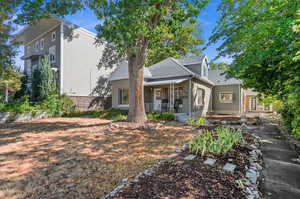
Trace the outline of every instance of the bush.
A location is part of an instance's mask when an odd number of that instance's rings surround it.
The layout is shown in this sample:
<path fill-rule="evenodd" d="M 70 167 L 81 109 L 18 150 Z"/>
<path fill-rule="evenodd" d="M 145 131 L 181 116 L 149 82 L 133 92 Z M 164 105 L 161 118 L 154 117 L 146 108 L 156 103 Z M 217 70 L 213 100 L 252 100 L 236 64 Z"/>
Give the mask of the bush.
<path fill-rule="evenodd" d="M 218 127 L 215 132 L 204 130 L 202 134 L 197 137 L 189 143 L 189 147 L 191 151 L 195 152 L 196 154 L 200 154 L 203 156 L 206 152 L 221 154 L 225 153 L 231 150 L 236 144 L 240 143 L 244 143 L 243 134 L 243 132 L 239 130 L 234 130 L 230 128 L 226 127 Z"/>
<path fill-rule="evenodd" d="M 168 112 L 155 112 L 153 113 L 148 113 L 147 116 L 149 120 L 159 120 L 170 121 L 175 119 L 174 113 Z"/>
<path fill-rule="evenodd" d="M 61 116 L 65 114 L 69 114 L 73 112 L 74 112 L 76 107 L 74 103 L 68 96 L 64 95 L 61 96 L 57 93 L 51 93 L 46 99 L 41 102 L 41 109 L 47 111 L 48 114 L 52 116 Z"/>
<path fill-rule="evenodd" d="M 199 117 L 195 118 L 188 118 L 187 123 L 190 125 L 202 125 L 206 124 L 206 119 L 203 117 Z"/>
<path fill-rule="evenodd" d="M 1 103 L 0 106 L 0 111 L 5 112 L 10 112 L 21 113 L 35 111 L 36 109 L 36 107 L 32 105 L 31 104 L 29 101 L 29 96 L 26 95 L 21 98 L 15 100 L 8 103 Z"/>

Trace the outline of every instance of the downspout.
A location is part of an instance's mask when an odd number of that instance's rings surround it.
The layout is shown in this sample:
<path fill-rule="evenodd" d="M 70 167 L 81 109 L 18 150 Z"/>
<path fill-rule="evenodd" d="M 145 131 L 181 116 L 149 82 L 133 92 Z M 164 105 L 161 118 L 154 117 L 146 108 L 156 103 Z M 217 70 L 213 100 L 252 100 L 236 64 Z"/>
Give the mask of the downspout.
<path fill-rule="evenodd" d="M 63 66 L 64 60 L 64 44 L 63 46 L 64 42 L 64 22 L 61 22 L 60 29 L 60 93 L 62 96 L 63 92 L 63 78 L 64 70 Z"/>
<path fill-rule="evenodd" d="M 192 84 L 191 79 L 192 79 L 190 76 L 189 81 L 189 91 L 188 98 L 189 104 L 188 102 L 189 106 L 189 116 L 192 117 L 192 99 L 191 95 L 192 89 Z"/>

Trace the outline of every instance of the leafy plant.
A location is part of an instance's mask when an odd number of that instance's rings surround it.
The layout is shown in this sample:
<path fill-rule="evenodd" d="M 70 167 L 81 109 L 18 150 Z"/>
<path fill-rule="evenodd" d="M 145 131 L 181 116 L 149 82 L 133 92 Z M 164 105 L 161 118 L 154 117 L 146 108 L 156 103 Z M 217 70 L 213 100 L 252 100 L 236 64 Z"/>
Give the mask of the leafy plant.
<path fill-rule="evenodd" d="M 300 20 L 299 1 L 273 0 L 262 1 L 252 0 L 235 1 L 229 0 L 222 0 L 219 6 L 220 17 L 212 36 L 210 38 L 210 43 L 214 43 L 221 41 L 219 50 L 219 54 L 216 58 L 223 56 L 229 56 L 233 59 L 228 71 L 232 75 L 243 80 L 244 87 L 254 88 L 254 90 L 266 96 L 273 96 L 282 103 L 283 107 L 280 112 L 285 125 L 295 136 L 300 134 L 300 123 L 299 121 L 300 109 Z"/>
<path fill-rule="evenodd" d="M 190 118 L 192 117 L 188 118 L 187 123 L 190 125 L 202 125 L 206 124 L 206 119 L 203 117 Z"/>
<path fill-rule="evenodd" d="M 36 107 L 35 107 L 31 104 L 29 100 L 29 96 L 26 95 L 21 98 L 13 101 L 12 101 L 8 103 L 1 103 L 0 106 L 0 111 L 5 112 L 10 112 L 21 113 L 35 111 L 36 109 Z"/>
<path fill-rule="evenodd" d="M 40 105 L 41 109 L 46 111 L 52 116 L 62 116 L 62 115 L 71 113 L 75 111 L 75 105 L 74 103 L 68 96 L 64 95 L 60 96 L 58 93 L 51 93 L 46 99 L 42 101 Z"/>
<path fill-rule="evenodd" d="M 244 142 L 243 136 L 243 132 L 239 130 L 234 130 L 230 128 L 226 127 L 218 127 L 215 132 L 204 130 L 203 133 L 190 142 L 189 145 L 190 150 L 196 153 L 196 154 L 200 154 L 203 156 L 206 152 L 213 153 L 222 154 L 227 152 L 231 150 L 235 145 L 239 143 L 243 144 Z"/>

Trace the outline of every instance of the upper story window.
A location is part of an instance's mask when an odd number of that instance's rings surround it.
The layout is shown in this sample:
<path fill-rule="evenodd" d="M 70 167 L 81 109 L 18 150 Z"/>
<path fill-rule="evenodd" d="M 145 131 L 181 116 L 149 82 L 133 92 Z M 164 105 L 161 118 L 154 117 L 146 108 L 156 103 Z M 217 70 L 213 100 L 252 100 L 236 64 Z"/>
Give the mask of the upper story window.
<path fill-rule="evenodd" d="M 56 39 L 56 32 L 52 32 L 52 41 L 55 41 Z"/>
<path fill-rule="evenodd" d="M 27 53 L 30 53 L 31 47 L 29 44 L 26 48 Z"/>
<path fill-rule="evenodd" d="M 34 47 L 35 51 L 38 51 L 39 49 L 39 41 L 36 41 Z"/>
<path fill-rule="evenodd" d="M 55 63 L 56 59 L 56 46 L 51 46 L 49 49 L 49 55 L 50 63 Z"/>
<path fill-rule="evenodd" d="M 41 39 L 40 42 L 40 49 L 43 50 L 44 48 L 44 39 Z"/>

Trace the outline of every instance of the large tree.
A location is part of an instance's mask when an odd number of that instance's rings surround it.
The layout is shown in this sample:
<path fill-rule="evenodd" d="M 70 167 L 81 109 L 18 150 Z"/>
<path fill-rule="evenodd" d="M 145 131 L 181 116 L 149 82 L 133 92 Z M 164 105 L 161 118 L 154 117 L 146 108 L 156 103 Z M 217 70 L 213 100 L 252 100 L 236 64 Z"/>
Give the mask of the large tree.
<path fill-rule="evenodd" d="M 293 31 L 298 28 L 295 25 L 298 16 L 297 11 L 300 7 L 300 1 L 274 0 L 242 0 L 238 1 L 226 0 L 222 0 L 219 9 L 221 16 L 210 40 L 211 44 L 217 41 L 223 41 L 219 49 L 219 56 L 230 56 L 234 59 L 231 65 L 230 72 L 237 77 L 243 79 L 245 86 L 253 88 L 257 91 L 266 95 L 272 95 L 283 101 L 286 108 L 282 115 L 289 125 L 293 128 L 295 132 L 300 134 L 300 63 L 297 57 L 300 48 L 299 41 L 299 32 Z"/>
<path fill-rule="evenodd" d="M 151 49 L 159 48 L 167 34 L 171 37 L 183 31 L 186 31 L 185 23 L 196 24 L 196 18 L 199 14 L 201 9 L 207 4 L 208 0 L 197 0 L 193 1 L 175 0 L 156 0 L 146 1 L 142 0 L 120 1 L 110 1 L 92 0 L 90 5 L 102 23 L 97 26 L 98 36 L 99 40 L 103 39 L 107 42 L 113 45 L 118 54 L 125 55 L 128 61 L 129 79 L 129 111 L 128 120 L 132 122 L 144 122 L 147 120 L 144 108 L 144 67 L 149 47 Z"/>

